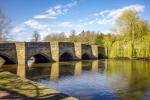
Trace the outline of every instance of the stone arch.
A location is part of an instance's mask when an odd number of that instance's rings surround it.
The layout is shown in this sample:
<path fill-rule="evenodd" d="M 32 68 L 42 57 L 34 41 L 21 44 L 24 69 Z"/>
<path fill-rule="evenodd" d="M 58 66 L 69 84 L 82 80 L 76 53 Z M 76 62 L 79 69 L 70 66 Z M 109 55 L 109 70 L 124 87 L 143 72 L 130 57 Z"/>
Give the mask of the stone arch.
<path fill-rule="evenodd" d="M 17 61 L 16 61 L 12 58 L 9 56 L 5 54 L 0 53 L 0 57 L 4 59 L 5 60 L 4 64 L 17 64 Z"/>
<path fill-rule="evenodd" d="M 98 59 L 104 59 L 105 57 L 103 54 L 99 53 L 98 55 Z"/>
<path fill-rule="evenodd" d="M 34 63 L 46 63 L 50 62 L 50 60 L 48 56 L 44 54 L 40 53 L 36 53 L 38 54 L 35 54 L 31 56 L 26 60 L 28 60 L 32 57 L 34 57 L 35 60 Z"/>
<path fill-rule="evenodd" d="M 67 52 L 62 53 L 59 58 L 60 61 L 70 61 L 74 59 L 74 57 L 72 53 L 65 51 Z"/>
<path fill-rule="evenodd" d="M 107 58 L 105 49 L 107 48 L 104 47 L 98 47 L 98 59 L 102 59 Z"/>
<path fill-rule="evenodd" d="M 82 53 L 82 58 L 83 60 L 87 60 L 91 59 L 91 57 L 88 53 L 84 53 L 83 55 Z"/>

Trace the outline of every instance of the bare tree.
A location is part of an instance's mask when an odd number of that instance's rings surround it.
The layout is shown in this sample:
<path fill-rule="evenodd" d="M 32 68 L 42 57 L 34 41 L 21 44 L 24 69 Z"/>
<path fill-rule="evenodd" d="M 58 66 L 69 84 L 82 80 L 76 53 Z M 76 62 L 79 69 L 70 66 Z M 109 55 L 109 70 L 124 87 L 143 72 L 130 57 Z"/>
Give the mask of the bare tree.
<path fill-rule="evenodd" d="M 62 41 L 60 42 L 65 41 L 66 41 L 66 37 L 64 32 L 60 32 L 62 33 L 52 33 L 48 35 L 45 37 L 44 36 L 44 41 L 49 41 L 47 42 L 52 41 L 50 42 L 57 41 Z"/>
<path fill-rule="evenodd" d="M 40 33 L 39 35 L 38 31 L 34 31 L 34 33 L 32 37 L 32 40 L 30 41 L 35 42 L 39 42 L 41 38 Z"/>
<path fill-rule="evenodd" d="M 7 18 L 1 8 L 0 11 L 0 42 L 6 41 L 7 40 L 8 32 L 8 26 L 10 22 L 11 21 Z"/>
<path fill-rule="evenodd" d="M 78 42 L 79 40 L 78 36 L 75 30 L 71 30 L 70 34 L 68 38 L 68 41 L 73 42 Z"/>

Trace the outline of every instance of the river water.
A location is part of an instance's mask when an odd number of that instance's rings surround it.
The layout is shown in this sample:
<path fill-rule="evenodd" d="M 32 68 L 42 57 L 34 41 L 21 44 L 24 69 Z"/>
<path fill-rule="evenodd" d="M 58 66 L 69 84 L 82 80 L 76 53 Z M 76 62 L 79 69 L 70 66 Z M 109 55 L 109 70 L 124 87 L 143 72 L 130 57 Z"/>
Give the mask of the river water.
<path fill-rule="evenodd" d="M 134 60 L 135 61 L 127 60 L 90 60 L 86 61 L 80 61 L 52 63 L 38 64 L 33 64 L 33 65 L 29 67 L 24 65 L 4 65 L 0 67 L 0 71 L 9 71 L 17 74 L 24 78 L 26 78 L 34 81 L 40 83 L 44 84 L 49 87 L 53 88 L 61 92 L 75 97 L 80 99 L 81 100 L 150 100 L 150 61 L 146 61 Z"/>

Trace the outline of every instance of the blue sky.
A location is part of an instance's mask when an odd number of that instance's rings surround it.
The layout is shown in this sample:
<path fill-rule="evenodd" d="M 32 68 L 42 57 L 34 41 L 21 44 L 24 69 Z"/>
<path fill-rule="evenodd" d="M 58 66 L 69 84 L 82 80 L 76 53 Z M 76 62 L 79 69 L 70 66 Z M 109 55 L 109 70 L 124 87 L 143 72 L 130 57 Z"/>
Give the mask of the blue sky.
<path fill-rule="evenodd" d="M 87 30 L 104 32 L 105 33 L 109 32 L 118 16 L 122 13 L 122 11 L 129 9 L 134 9 L 139 12 L 141 17 L 149 21 L 150 23 L 150 15 L 149 11 L 150 7 L 150 0 L 0 0 L 0 6 L 4 11 L 7 16 L 11 19 L 11 25 L 10 34 L 12 38 L 12 39 L 17 40 L 27 41 L 31 39 L 32 35 L 35 30 L 39 32 L 41 34 L 42 38 L 49 34 L 53 34 L 59 32 L 65 32 L 66 35 L 69 35 L 69 32 L 74 29 L 78 32 L 82 30 Z"/>

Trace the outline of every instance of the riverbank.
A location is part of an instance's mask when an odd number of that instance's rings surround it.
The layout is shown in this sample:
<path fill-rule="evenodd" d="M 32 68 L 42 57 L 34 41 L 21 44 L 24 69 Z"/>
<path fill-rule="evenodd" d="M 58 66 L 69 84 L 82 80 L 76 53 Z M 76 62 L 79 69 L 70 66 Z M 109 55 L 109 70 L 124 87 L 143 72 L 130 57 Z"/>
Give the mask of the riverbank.
<path fill-rule="evenodd" d="M 109 59 L 122 60 L 141 60 L 150 61 L 150 58 L 144 58 L 140 57 L 142 58 L 138 57 L 129 58 L 127 57 L 115 57 L 113 58 L 106 58 Z"/>
<path fill-rule="evenodd" d="M 9 100 L 10 99 L 21 100 L 38 99 L 42 100 L 46 99 L 51 100 L 79 100 L 73 97 L 71 97 L 65 94 L 61 93 L 60 92 L 50 88 L 48 88 L 45 86 L 26 79 L 22 79 L 16 75 L 9 72 L 0 72 L 0 99 L 5 99 Z"/>

